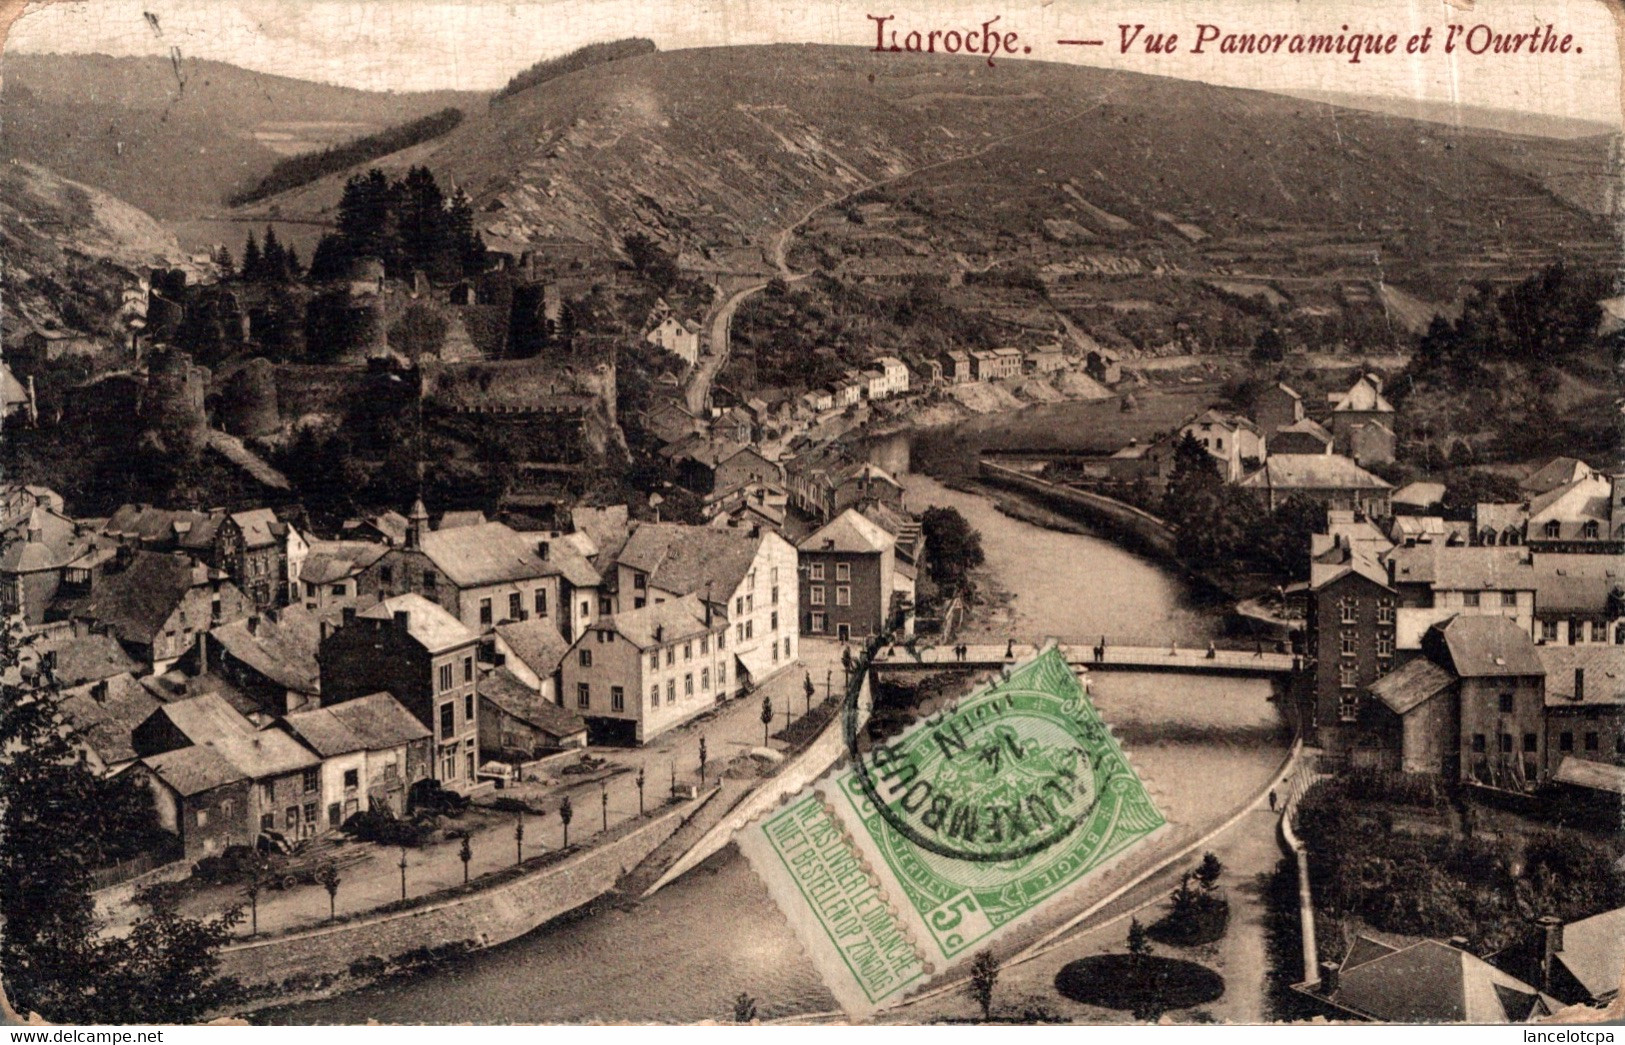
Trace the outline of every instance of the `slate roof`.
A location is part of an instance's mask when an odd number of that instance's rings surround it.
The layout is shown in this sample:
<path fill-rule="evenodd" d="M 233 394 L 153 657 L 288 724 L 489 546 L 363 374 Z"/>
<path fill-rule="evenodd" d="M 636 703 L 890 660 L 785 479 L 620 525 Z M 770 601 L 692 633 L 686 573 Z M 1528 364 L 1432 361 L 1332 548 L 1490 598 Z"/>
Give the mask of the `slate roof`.
<path fill-rule="evenodd" d="M 379 692 L 331 706 L 287 715 L 283 719 L 289 729 L 323 758 L 360 751 L 384 750 L 429 737 L 431 733 L 388 692 Z"/>
<path fill-rule="evenodd" d="M 196 746 L 212 748 L 243 776 L 256 780 L 274 777 L 319 765 L 321 761 L 286 734 L 276 730 L 259 730 L 220 696 L 208 694 L 165 705 L 153 714 L 163 716 Z"/>
<path fill-rule="evenodd" d="M 36 650 L 55 652 L 54 674 L 60 685 L 72 687 L 140 670 L 140 666 L 126 654 L 123 648 L 111 634 L 94 633 L 43 638 L 36 643 Z"/>
<path fill-rule="evenodd" d="M 426 532 L 421 536 L 420 549 L 455 586 L 469 588 L 557 575 L 559 568 L 540 557 L 536 545 L 501 522 L 489 522 L 481 524 Z"/>
<path fill-rule="evenodd" d="M 1519 1023 L 1555 1012 L 1562 1003 L 1459 948 L 1431 939 L 1406 947 L 1381 953 L 1385 945 L 1363 949 L 1370 957 L 1353 964 L 1346 962 L 1340 972 L 1337 989 L 1328 997 L 1333 1003 L 1377 1021 L 1401 1023 Z"/>
<path fill-rule="evenodd" d="M 373 564 L 389 550 L 387 546 L 373 542 L 354 540 L 326 541 L 311 541 L 299 575 L 299 581 L 318 585 L 329 584 L 352 577 Z"/>
<path fill-rule="evenodd" d="M 210 631 L 211 637 L 236 659 L 274 683 L 300 693 L 315 694 L 319 692 L 320 668 L 316 658 L 320 642 L 320 624 L 315 616 L 296 604 L 274 612 L 223 625 Z"/>
<path fill-rule="evenodd" d="M 1535 590 L 1536 573 L 1527 560 L 1527 552 L 1523 547 L 1457 546 L 1432 543 L 1392 549 L 1387 557 L 1395 584 L 1426 583 L 1437 589 L 1477 591 L 1511 590 Z"/>
<path fill-rule="evenodd" d="M 383 600 L 358 614 L 359 618 L 390 621 L 397 612 L 408 613 L 407 629 L 409 634 L 431 653 L 437 653 L 477 641 L 477 636 L 442 607 L 415 593 L 407 593 Z"/>
<path fill-rule="evenodd" d="M 442 515 L 439 525 L 439 529 L 448 530 L 457 528 L 485 524 L 487 520 L 483 512 L 475 510 L 467 511 L 448 511 Z"/>
<path fill-rule="evenodd" d="M 1563 569 L 1546 568 L 1538 562 L 1532 569 L 1536 594 L 1535 608 L 1538 615 L 1545 616 L 1559 614 L 1603 614 L 1606 610 L 1609 591 L 1623 583 L 1621 579 L 1595 573 L 1573 573 Z"/>
<path fill-rule="evenodd" d="M 1240 487 L 1259 489 L 1391 489 L 1391 484 L 1360 467 L 1349 458 L 1335 454 L 1281 454 L 1268 457 L 1262 467 L 1239 482 Z"/>
<path fill-rule="evenodd" d="M 571 644 L 562 636 L 551 618 L 534 617 L 528 620 L 496 625 L 495 633 L 516 657 L 541 678 L 549 676 L 558 668 Z"/>
<path fill-rule="evenodd" d="M 157 777 L 185 798 L 248 779 L 219 753 L 208 747 L 192 746 L 161 754 L 146 757 L 141 760 Z"/>
<path fill-rule="evenodd" d="M 592 627 L 596 629 L 611 629 L 641 650 L 646 650 L 686 639 L 708 634 L 713 628 L 705 623 L 705 613 L 702 601 L 697 595 L 687 595 L 679 599 L 649 604 L 641 608 L 621 612 L 600 620 Z M 654 638 L 658 629 L 661 638 Z"/>
<path fill-rule="evenodd" d="M 1536 647 L 1537 655 L 1546 672 L 1545 702 L 1549 706 L 1625 706 L 1625 646 L 1596 643 L 1574 645 L 1543 645 Z M 1584 670 L 1583 701 L 1574 701 L 1574 673 L 1576 669 Z"/>
<path fill-rule="evenodd" d="M 188 550 L 201 550 L 210 547 L 225 515 L 159 508 L 149 505 L 124 504 L 103 525 L 103 532 L 111 536 L 135 539 L 144 544 L 160 544 L 174 542 L 177 547 Z"/>
<path fill-rule="evenodd" d="M 1332 434 L 1322 425 L 1310 418 L 1306 417 L 1287 425 L 1282 426 L 1276 429 L 1276 434 L 1307 434 L 1325 443 L 1329 444 L 1335 440 Z"/>
<path fill-rule="evenodd" d="M 1484 615 L 1458 615 L 1442 625 L 1441 630 L 1455 673 L 1462 677 L 1543 676 L 1545 669 L 1529 634 L 1507 617 Z"/>
<path fill-rule="evenodd" d="M 1553 778 L 1558 783 L 1625 796 L 1625 767 L 1588 760 L 1569 755 L 1563 757 Z"/>
<path fill-rule="evenodd" d="M 577 735 L 587 730 L 584 721 L 577 715 L 544 698 L 541 693 L 526 686 L 516 677 L 504 669 L 499 668 L 482 677 L 478 689 L 481 698 L 490 702 L 506 714 L 523 721 L 547 735 L 561 739 Z"/>
<path fill-rule="evenodd" d="M 1417 658 L 1380 678 L 1369 687 L 1369 691 L 1399 716 L 1406 714 L 1452 684 L 1456 676 L 1425 658 Z"/>
<path fill-rule="evenodd" d="M 234 513 L 230 516 L 243 533 L 246 547 L 250 549 L 260 548 L 280 543 L 286 534 L 286 527 L 269 508 L 260 508 L 242 512 Z"/>
<path fill-rule="evenodd" d="M 96 577 L 89 595 L 65 603 L 70 617 L 101 622 L 125 641 L 149 645 L 191 588 L 208 583 L 210 571 L 183 555 L 137 550 L 123 569 L 105 571 Z"/>
<path fill-rule="evenodd" d="M 1557 456 L 1519 481 L 1519 488 L 1531 496 L 1538 496 L 1595 474 L 1594 470 L 1583 461 L 1572 457 Z"/>
<path fill-rule="evenodd" d="M 1556 956 L 1592 998 L 1604 998 L 1619 990 L 1625 966 L 1625 906 L 1569 923 L 1563 927 L 1563 946 Z"/>
<path fill-rule="evenodd" d="M 896 541 L 885 529 L 854 509 L 848 508 L 824 526 L 803 540 L 798 546 L 799 550 L 811 552 L 843 552 L 857 554 L 881 554 L 892 547 Z"/>
<path fill-rule="evenodd" d="M 1475 523 L 1478 530 L 1490 529 L 1499 534 L 1508 530 L 1521 531 L 1528 517 L 1527 505 L 1522 502 L 1480 502 L 1475 505 Z"/>
<path fill-rule="evenodd" d="M 624 543 L 630 532 L 628 509 L 625 504 L 602 507 L 576 507 L 571 509 L 571 524 L 576 531 L 587 535 L 596 549 L 596 554 L 613 557 Z"/>
<path fill-rule="evenodd" d="M 1260 430 L 1253 421 L 1242 414 L 1222 411 L 1210 408 L 1195 416 L 1182 427 L 1187 427 L 1197 424 L 1221 427 L 1231 431 L 1249 430 L 1255 433 Z"/>
<path fill-rule="evenodd" d="M 96 684 L 92 683 L 64 690 L 60 710 L 81 733 L 84 741 L 108 765 L 136 759 L 131 741 L 132 731 L 162 705 L 130 674 L 120 674 L 107 679 L 105 696 L 99 700 L 95 694 Z"/>
<path fill-rule="evenodd" d="M 530 547 L 539 549 L 541 542 L 548 542 L 548 552 L 545 560 L 552 568 L 551 572 L 561 576 L 574 587 L 596 587 L 602 583 L 602 577 L 572 535 L 563 535 L 539 531 L 526 531 L 517 535 Z"/>
<path fill-rule="evenodd" d="M 754 560 L 761 540 L 736 531 L 671 523 L 643 523 L 637 527 L 618 556 L 619 563 L 648 574 L 653 585 L 676 594 L 704 593 L 709 583 L 714 600 L 728 599 L 744 578 Z"/>
<path fill-rule="evenodd" d="M 1533 497 L 1529 503 L 1528 516 L 1531 527 L 1551 519 L 1562 521 L 1597 521 L 1606 527 L 1610 516 L 1611 483 L 1605 476 L 1589 476 Z"/>

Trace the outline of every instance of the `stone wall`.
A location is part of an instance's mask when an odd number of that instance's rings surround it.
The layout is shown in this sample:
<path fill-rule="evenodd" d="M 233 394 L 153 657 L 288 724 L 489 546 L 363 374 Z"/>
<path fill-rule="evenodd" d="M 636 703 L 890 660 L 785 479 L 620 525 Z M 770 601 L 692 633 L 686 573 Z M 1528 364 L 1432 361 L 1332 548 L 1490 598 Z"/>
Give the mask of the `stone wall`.
<path fill-rule="evenodd" d="M 527 933 L 547 921 L 596 899 L 615 885 L 617 880 L 673 834 L 700 806 L 687 803 L 655 817 L 606 842 L 581 851 L 536 872 L 409 909 L 235 945 L 222 950 L 220 976 L 235 977 L 247 987 L 279 985 L 290 979 L 348 975 L 352 963 L 374 959 L 389 961 L 410 952 L 449 946 L 477 949 L 497 945 Z"/>
<path fill-rule="evenodd" d="M 1168 560 L 1175 560 L 1175 533 L 1166 522 L 1144 511 L 1110 497 L 1084 490 L 1056 485 L 983 460 L 979 470 L 982 481 L 1022 491 L 1051 504 L 1071 509 L 1095 526 L 1141 551 Z"/>

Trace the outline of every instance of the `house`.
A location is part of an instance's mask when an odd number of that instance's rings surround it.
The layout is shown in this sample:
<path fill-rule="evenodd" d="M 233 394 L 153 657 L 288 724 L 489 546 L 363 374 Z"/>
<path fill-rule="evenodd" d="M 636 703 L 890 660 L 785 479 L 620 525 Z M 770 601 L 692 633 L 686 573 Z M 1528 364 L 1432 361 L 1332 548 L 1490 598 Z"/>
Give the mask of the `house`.
<path fill-rule="evenodd" d="M 342 625 L 325 636 L 319 650 L 323 704 L 329 707 L 382 691 L 392 694 L 434 737 L 434 753 L 429 774 L 447 788 L 467 792 L 477 783 L 478 716 L 476 670 L 478 635 L 440 606 L 419 595 L 409 593 L 388 598 L 360 614 L 346 608 Z"/>
<path fill-rule="evenodd" d="M 596 613 L 600 575 L 571 544 L 544 535 L 528 536 L 495 522 L 436 531 L 428 529 L 426 512 L 420 502 L 414 506 L 406 540 L 360 574 L 361 594 L 386 598 L 409 591 L 437 604 L 477 634 L 487 634 L 497 622 L 549 617 L 564 636 L 571 637 Z"/>
<path fill-rule="evenodd" d="M 214 553 L 216 529 L 225 519 L 224 513 L 208 513 L 156 508 L 150 505 L 124 504 L 101 526 L 104 534 L 132 548 L 160 551 L 182 551 L 200 560 L 210 560 Z"/>
<path fill-rule="evenodd" d="M 1381 421 L 1364 421 L 1350 425 L 1345 443 L 1346 453 L 1362 466 L 1391 463 L 1394 459 L 1396 440 L 1393 430 Z"/>
<path fill-rule="evenodd" d="M 1489 503 L 1480 502 L 1475 505 L 1474 524 L 1474 539 L 1476 544 L 1491 546 L 1519 545 L 1523 543 L 1528 519 L 1528 506 L 1526 502 Z"/>
<path fill-rule="evenodd" d="M 56 617 L 101 627 L 118 639 L 130 656 L 147 664 L 156 674 L 164 671 L 195 644 L 197 636 L 221 625 L 250 616 L 255 609 L 251 601 L 220 572 L 194 562 L 184 554 L 138 551 L 109 560 L 89 581 L 85 593 L 59 599 L 49 612 Z"/>
<path fill-rule="evenodd" d="M 1368 764 L 1378 756 L 1364 743 L 1368 731 L 1361 728 L 1362 718 L 1369 723 L 1370 716 L 1363 706 L 1362 694 L 1394 666 L 1397 596 L 1381 563 L 1359 548 L 1347 548 L 1341 564 L 1326 564 L 1312 578 L 1306 606 L 1306 668 L 1309 682 L 1299 720 L 1304 731 L 1334 760 Z"/>
<path fill-rule="evenodd" d="M 1417 650 L 1427 629 L 1458 614 L 1507 617 L 1528 633 L 1534 624 L 1536 577 L 1523 550 L 1452 545 L 1447 542 L 1428 542 L 1394 547 L 1386 556 L 1390 581 L 1399 598 L 1397 640 L 1400 650 Z"/>
<path fill-rule="evenodd" d="M 1320 983 L 1295 985 L 1295 989 L 1329 1006 L 1341 1016 L 1382 1023 L 1415 1024 L 1504 1024 L 1537 1022 L 1564 1007 L 1559 1000 L 1502 971 L 1453 944 L 1430 940 L 1395 948 L 1363 934 L 1357 935 L 1342 963 L 1323 962 Z"/>
<path fill-rule="evenodd" d="M 253 602 L 257 608 L 264 609 L 281 604 L 288 585 L 287 543 L 289 527 L 277 518 L 270 509 L 262 508 L 226 515 L 216 528 L 211 562 L 226 573 Z"/>
<path fill-rule="evenodd" d="M 227 680 L 272 714 L 284 714 L 320 704 L 320 669 L 317 658 L 320 644 L 320 628 L 317 616 L 301 607 L 292 606 L 279 609 L 270 609 L 212 629 L 198 640 L 197 670 L 215 673 Z"/>
<path fill-rule="evenodd" d="M 1436 663 L 1451 670 L 1458 680 L 1455 698 L 1459 713 L 1460 779 L 1506 790 L 1529 791 L 1541 780 L 1546 762 L 1544 689 L 1545 669 L 1526 630 L 1504 617 L 1463 615 L 1431 628 L 1423 642 L 1424 652 Z"/>
<path fill-rule="evenodd" d="M 1104 385 L 1114 385 L 1122 379 L 1120 354 L 1112 349 L 1101 346 L 1097 346 L 1090 349 L 1085 355 L 1084 368 L 1087 375 Z"/>
<path fill-rule="evenodd" d="M 1130 482 L 1157 479 L 1161 473 L 1160 464 L 1167 451 L 1166 443 L 1159 442 L 1140 443 L 1138 439 L 1131 439 L 1129 444 L 1121 448 L 1104 460 L 1105 477 L 1115 482 Z"/>
<path fill-rule="evenodd" d="M 30 375 L 28 385 L 24 385 L 4 362 L 0 362 L 0 419 L 20 419 L 32 424 L 38 421 L 37 399 L 33 393 L 33 379 Z"/>
<path fill-rule="evenodd" d="M 1597 789 L 1618 792 L 1617 787 L 1625 779 L 1625 705 L 1625 647 L 1610 645 L 1538 646 L 1534 651 L 1545 673 L 1545 760 L 1542 767 L 1542 780 L 1555 780 L 1575 786 L 1587 786 L 1589 781 L 1613 781 Z"/>
<path fill-rule="evenodd" d="M 1237 482 L 1265 457 L 1265 442 L 1257 426 L 1249 419 L 1241 415 L 1210 409 L 1185 422 L 1179 429 L 1180 437 L 1189 435 L 1202 445 L 1214 459 L 1220 476 L 1226 482 Z"/>
<path fill-rule="evenodd" d="M 1254 401 L 1252 416 L 1263 436 L 1273 449 L 1273 443 L 1276 432 L 1305 420 L 1304 405 L 1300 394 L 1284 383 L 1276 382 L 1258 394 Z"/>
<path fill-rule="evenodd" d="M 866 398 L 872 400 L 880 400 L 890 396 L 890 384 L 886 373 L 880 368 L 865 369 L 859 376 L 864 386 L 864 393 Z"/>
<path fill-rule="evenodd" d="M 538 691 L 504 668 L 498 668 L 482 676 L 480 684 L 480 747 L 482 760 L 506 762 L 527 761 L 552 753 L 586 746 L 588 738 L 587 724 L 575 713 L 556 703 L 552 676 L 548 676 L 546 692 Z"/>
<path fill-rule="evenodd" d="M 116 775 L 139 758 L 132 744 L 133 731 L 160 707 L 159 701 L 129 673 L 122 673 L 108 678 L 62 690 L 60 698 L 60 710 L 78 733 L 75 742 L 92 772 L 106 776 Z"/>
<path fill-rule="evenodd" d="M 753 526 L 782 530 L 785 525 L 788 501 L 788 490 L 778 483 L 762 481 L 749 481 L 714 492 L 702 504 L 701 512 L 712 525 L 749 529 Z"/>
<path fill-rule="evenodd" d="M 252 844 L 259 832 L 247 822 L 255 790 L 252 782 L 211 746 L 186 746 L 141 758 L 124 769 L 131 779 L 147 787 L 153 797 L 158 826 L 176 838 L 176 848 L 181 858 L 192 861 L 223 852 L 227 846 Z"/>
<path fill-rule="evenodd" d="M 814 415 L 832 410 L 834 406 L 834 397 L 828 388 L 816 388 L 802 395 L 799 400 L 805 411 Z"/>
<path fill-rule="evenodd" d="M 668 315 L 647 331 L 643 339 L 647 343 L 660 348 L 680 358 L 688 365 L 693 366 L 699 357 L 701 332 L 699 326 L 690 320 L 682 320 L 673 315 Z"/>
<path fill-rule="evenodd" d="M 830 386 L 833 405 L 835 409 L 843 409 L 856 404 L 862 399 L 865 389 L 864 383 L 852 380 L 842 380 Z"/>
<path fill-rule="evenodd" d="M 113 636 L 99 631 L 80 631 L 68 626 L 38 633 L 32 640 L 33 649 L 47 661 L 53 677 L 60 686 L 75 687 L 125 674 L 136 674 L 142 667 L 132 660 Z"/>
<path fill-rule="evenodd" d="M 889 630 L 897 610 L 894 601 L 896 573 L 895 538 L 887 530 L 851 507 L 798 544 L 801 616 L 800 629 L 803 635 L 865 640 Z"/>
<path fill-rule="evenodd" d="M 1526 498 L 1532 499 L 1596 475 L 1596 471 L 1583 461 L 1572 457 L 1558 456 L 1545 463 L 1519 481 L 1520 490 Z"/>
<path fill-rule="evenodd" d="M 1531 498 L 1524 538 L 1531 548 L 1548 552 L 1584 552 L 1617 555 L 1625 551 L 1625 516 L 1618 533 L 1610 526 L 1616 482 L 1605 476 L 1592 474 Z"/>
<path fill-rule="evenodd" d="M 1397 545 L 1410 546 L 1426 543 L 1439 543 L 1454 546 L 1465 546 L 1469 544 L 1471 533 L 1471 523 L 1444 519 L 1438 516 L 1416 515 L 1394 515 L 1389 532 L 1390 539 Z"/>
<path fill-rule="evenodd" d="M 359 520 L 349 520 L 344 523 L 343 528 L 346 540 L 357 540 L 371 542 L 381 542 L 393 546 L 398 546 L 404 543 L 409 523 L 407 517 L 393 510 L 388 510 L 380 514 Z"/>
<path fill-rule="evenodd" d="M 893 356 L 880 356 L 873 361 L 873 365 L 881 372 L 884 378 L 881 395 L 877 399 L 909 392 L 910 384 L 909 369 L 901 360 Z"/>
<path fill-rule="evenodd" d="M 774 531 L 744 531 L 663 523 L 643 523 L 635 530 L 616 560 L 618 614 L 696 594 L 718 610 L 733 630 L 728 645 L 737 666 L 726 675 L 740 684 L 767 678 L 795 662 L 799 597 L 796 548 Z M 571 695 L 567 685 L 564 695 L 567 707 Z"/>
<path fill-rule="evenodd" d="M 675 443 L 702 431 L 702 422 L 686 411 L 677 401 L 666 399 L 660 401 L 645 413 L 642 419 L 643 429 L 663 444 Z"/>
<path fill-rule="evenodd" d="M 1618 644 L 1625 643 L 1625 575 L 1611 557 L 1580 555 L 1535 555 L 1531 563 L 1532 582 L 1535 590 L 1532 635 L 1540 645 Z"/>
<path fill-rule="evenodd" d="M 440 530 L 448 530 L 466 526 L 483 525 L 488 521 L 484 513 L 477 510 L 467 510 L 465 511 L 450 511 L 443 513 L 436 528 Z"/>
<path fill-rule="evenodd" d="M 281 730 L 258 728 L 220 696 L 208 693 L 162 705 L 132 731 L 132 747 L 144 759 L 189 747 L 210 749 L 226 761 L 238 776 L 253 783 L 232 834 L 237 844 L 252 844 L 260 833 L 280 832 L 290 840 L 311 837 L 323 831 L 321 759 Z"/>
<path fill-rule="evenodd" d="M 613 614 L 592 624 L 565 656 L 560 672 L 566 706 L 585 720 L 592 743 L 640 745 L 717 705 L 740 680 L 730 666 L 739 653 L 730 649 L 730 621 L 699 595 L 689 594 Z"/>
<path fill-rule="evenodd" d="M 1390 513 L 1391 484 L 1366 471 L 1349 458 L 1339 455 L 1294 455 L 1270 455 L 1260 469 L 1240 481 L 1239 486 L 1255 492 L 1266 508 L 1272 511 L 1293 496 L 1302 496 L 1325 503 L 1331 508 L 1354 509 L 1374 517 L 1387 517 Z"/>
<path fill-rule="evenodd" d="M 491 640 L 495 665 L 504 669 L 517 678 L 526 688 L 538 692 L 544 700 L 558 704 L 557 675 L 560 664 L 571 644 L 545 618 L 534 618 L 524 621 L 500 624 L 495 629 Z"/>
<path fill-rule="evenodd" d="M 1027 355 L 1026 366 L 1028 372 L 1039 375 L 1057 372 L 1067 369 L 1067 359 L 1060 344 L 1047 344 L 1035 348 Z"/>
<path fill-rule="evenodd" d="M 938 358 L 944 380 L 950 384 L 968 383 L 975 380 L 971 357 L 967 352 L 959 350 L 951 350 L 942 353 Z"/>
<path fill-rule="evenodd" d="M 1021 376 L 1024 357 L 1020 349 L 1012 347 L 1002 347 L 997 349 L 973 351 L 970 355 L 974 380 L 979 381 L 988 381 Z"/>
<path fill-rule="evenodd" d="M 6 533 L 0 548 L 0 610 L 8 615 L 21 615 L 26 625 L 35 626 L 44 623 L 53 600 L 85 591 L 93 571 L 114 556 L 111 540 L 48 508 L 36 505 L 29 511 L 24 522 Z"/>
<path fill-rule="evenodd" d="M 1507 973 L 1541 985 L 1541 989 L 1568 1004 L 1606 1005 L 1617 997 L 1625 967 L 1625 908 L 1617 908 L 1565 923 L 1556 917 L 1537 918 L 1538 928 L 1521 943 L 1489 956 L 1488 960 Z"/>
<path fill-rule="evenodd" d="M 1269 435 L 1266 442 L 1268 453 L 1272 455 L 1291 455 L 1295 454 L 1326 455 L 1332 452 L 1334 440 L 1331 433 L 1312 419 L 1305 417 L 1293 423 L 1281 426 Z"/>
<path fill-rule="evenodd" d="M 301 603 L 303 588 L 300 578 L 310 550 L 311 540 L 299 531 L 296 526 L 290 524 L 285 526 L 286 534 L 284 544 L 285 574 L 286 589 L 278 598 L 278 605 L 296 605 Z"/>
<path fill-rule="evenodd" d="M 310 543 L 297 577 L 298 584 L 301 589 L 300 600 L 306 609 L 313 612 L 354 607 L 358 604 L 360 580 L 363 573 L 385 555 L 390 547 L 384 544 L 358 540 L 317 540 Z"/>
<path fill-rule="evenodd" d="M 1336 443 L 1336 452 L 1353 457 L 1351 438 L 1356 427 L 1373 423 L 1381 425 L 1392 435 L 1394 408 L 1382 395 L 1382 380 L 1374 374 L 1366 374 L 1359 377 L 1346 392 L 1329 397 L 1332 402 L 1331 427 Z"/>
<path fill-rule="evenodd" d="M 387 692 L 379 692 L 335 705 L 292 713 L 281 719 L 281 727 L 322 759 L 325 829 L 337 830 L 352 816 L 363 811 L 385 811 L 398 818 L 407 815 L 410 786 L 429 775 L 432 741 L 429 730 Z"/>

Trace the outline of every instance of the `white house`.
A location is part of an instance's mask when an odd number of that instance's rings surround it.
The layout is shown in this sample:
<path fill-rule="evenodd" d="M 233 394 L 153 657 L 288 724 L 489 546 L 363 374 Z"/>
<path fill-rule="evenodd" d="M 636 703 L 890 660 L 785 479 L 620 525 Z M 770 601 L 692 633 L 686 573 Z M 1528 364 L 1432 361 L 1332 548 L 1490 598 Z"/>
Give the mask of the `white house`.
<path fill-rule="evenodd" d="M 890 356 L 883 356 L 873 360 L 873 365 L 879 368 L 886 378 L 884 395 L 894 395 L 906 393 L 910 388 L 909 369 L 900 359 Z"/>
<path fill-rule="evenodd" d="M 690 320 L 678 320 L 674 315 L 667 315 L 664 319 L 650 329 L 644 338 L 646 342 L 678 356 L 691 366 L 697 361 L 700 349 L 700 328 Z"/>

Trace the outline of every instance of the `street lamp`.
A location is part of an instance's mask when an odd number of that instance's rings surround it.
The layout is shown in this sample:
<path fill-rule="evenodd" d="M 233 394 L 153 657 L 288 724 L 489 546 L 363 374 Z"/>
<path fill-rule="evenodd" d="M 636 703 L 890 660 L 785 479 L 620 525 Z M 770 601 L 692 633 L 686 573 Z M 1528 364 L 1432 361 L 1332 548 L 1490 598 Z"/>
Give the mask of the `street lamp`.
<path fill-rule="evenodd" d="M 601 784 L 601 805 L 603 830 L 607 832 L 607 808 L 608 804 L 607 789 L 607 784 Z"/>
<path fill-rule="evenodd" d="M 405 846 L 401 846 L 399 864 L 401 887 L 401 900 L 406 900 L 407 896 L 406 871 L 407 869 L 407 850 Z"/>
<path fill-rule="evenodd" d="M 705 772 L 708 756 L 707 744 L 704 735 L 699 738 L 699 767 L 700 783 L 704 785 Z"/>
<path fill-rule="evenodd" d="M 516 814 L 514 834 L 516 845 L 516 864 L 522 862 L 522 846 L 524 834 L 524 830 L 523 811 Z"/>
<path fill-rule="evenodd" d="M 644 769 L 640 767 L 637 775 L 635 781 L 639 797 L 639 804 L 640 816 L 645 813 L 644 803 L 645 773 Z"/>

